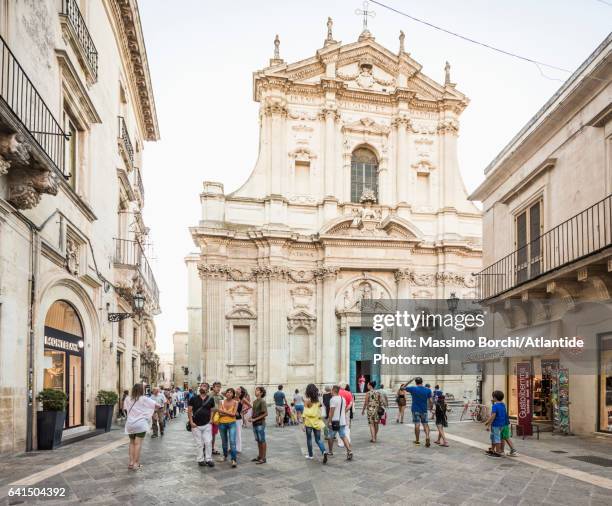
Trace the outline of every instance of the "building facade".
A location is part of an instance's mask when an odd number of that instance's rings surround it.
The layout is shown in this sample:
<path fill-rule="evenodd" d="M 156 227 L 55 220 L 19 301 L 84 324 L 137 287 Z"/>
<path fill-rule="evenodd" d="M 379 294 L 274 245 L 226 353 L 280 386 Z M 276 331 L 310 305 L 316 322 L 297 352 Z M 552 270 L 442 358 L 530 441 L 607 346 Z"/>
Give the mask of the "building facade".
<path fill-rule="evenodd" d="M 178 331 L 173 334 L 173 356 L 174 382 L 175 386 L 183 388 L 188 379 L 189 368 L 188 361 L 188 332 L 180 332 Z"/>
<path fill-rule="evenodd" d="M 370 31 L 364 30 L 357 41 L 345 45 L 333 39 L 331 19 L 326 39 L 314 56 L 289 64 L 281 58 L 278 36 L 269 66 L 253 74 L 253 97 L 260 105 L 260 151 L 254 170 L 242 187 L 228 195 L 220 182 L 205 182 L 201 196 L 202 214 L 199 224 L 190 230 L 200 253 L 187 259 L 191 287 L 189 341 L 202 346 L 190 349 L 190 375 L 245 386 L 259 384 L 351 383 L 354 389 L 360 373 L 390 387 L 402 379 L 374 366 L 364 346 L 370 334 L 361 324 L 360 305 L 363 299 L 446 298 L 453 292 L 466 299 L 475 295 L 472 274 L 481 264 L 481 214 L 467 198 L 457 161 L 458 120 L 469 100 L 452 84 L 448 63 L 444 85 L 424 75 L 422 67 L 405 49 L 401 33 L 399 51 L 393 53 L 376 42 Z M 447 388 L 462 394 L 462 377 L 446 378 Z"/>
<path fill-rule="evenodd" d="M 478 295 L 495 315 L 495 336 L 531 335 L 550 337 L 578 336 L 586 341 L 583 349 L 538 349 L 528 352 L 501 350 L 483 363 L 484 399 L 489 400 L 492 390 L 506 391 L 510 417 L 518 416 L 517 373 L 529 371 L 531 396 L 524 401 L 533 420 L 553 430 L 578 433 L 612 430 L 612 308 L 609 303 L 612 285 L 612 37 L 609 36 L 511 141 L 486 169 L 486 179 L 470 197 L 483 203 L 483 252 L 485 269 L 478 274 Z"/>
<path fill-rule="evenodd" d="M 133 0 L 53 0 L 18 2 L 2 0 L 0 4 L 0 393 L 0 453 L 36 448 L 36 395 L 44 388 L 61 389 L 69 396 L 64 438 L 94 426 L 95 398 L 99 389 L 122 391 L 138 381 L 156 379 L 154 315 L 159 311 L 159 291 L 145 253 L 148 230 L 141 219 L 144 199 L 142 156 L 144 142 L 160 138 L 137 1 Z"/>
<path fill-rule="evenodd" d="M 159 353 L 159 365 L 157 373 L 157 379 L 156 384 L 163 388 L 171 388 L 175 386 L 175 370 L 173 353 L 172 352 L 168 353 Z"/>

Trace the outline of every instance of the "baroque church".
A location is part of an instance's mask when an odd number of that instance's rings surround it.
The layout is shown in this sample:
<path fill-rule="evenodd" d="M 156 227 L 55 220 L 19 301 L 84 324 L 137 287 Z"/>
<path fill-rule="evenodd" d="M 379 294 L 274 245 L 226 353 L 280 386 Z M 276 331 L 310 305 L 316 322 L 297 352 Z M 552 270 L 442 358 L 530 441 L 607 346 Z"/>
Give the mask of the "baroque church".
<path fill-rule="evenodd" d="M 258 158 L 249 179 L 237 190 L 226 195 L 222 182 L 204 182 L 201 221 L 190 230 L 199 252 L 186 258 L 190 275 L 189 326 L 189 381 L 218 380 L 230 385 L 284 385 L 303 388 L 307 383 L 327 384 L 350 383 L 354 391 L 360 374 L 392 387 L 408 378 L 372 364 L 371 330 L 362 326 L 360 308 L 362 299 L 444 299 L 454 294 L 460 298 L 475 298 L 473 273 L 481 268 L 481 213 L 468 199 L 458 166 L 457 149 L 459 118 L 469 101 L 451 80 L 448 62 L 445 68 L 445 83 L 439 84 L 421 72 L 422 66 L 405 50 L 402 32 L 397 53 L 379 45 L 366 26 L 356 42 L 345 44 L 334 40 L 330 18 L 324 43 L 313 56 L 294 63 L 285 62 L 280 55 L 278 35 L 269 65 L 253 74 L 253 97 L 260 105 L 260 146 Z M 435 378 L 456 395 L 464 394 L 461 377 Z"/>

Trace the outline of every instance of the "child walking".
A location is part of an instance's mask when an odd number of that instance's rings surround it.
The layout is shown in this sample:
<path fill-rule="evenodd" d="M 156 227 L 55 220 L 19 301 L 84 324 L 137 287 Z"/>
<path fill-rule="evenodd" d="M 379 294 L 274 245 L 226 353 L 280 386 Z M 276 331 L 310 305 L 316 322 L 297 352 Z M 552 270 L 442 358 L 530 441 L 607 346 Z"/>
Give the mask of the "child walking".
<path fill-rule="evenodd" d="M 438 438 L 434 443 L 445 447 L 449 446 L 446 438 L 444 428 L 448 427 L 447 414 L 449 410 L 448 406 L 445 401 L 445 395 L 439 395 L 436 400 L 435 407 L 435 419 L 438 432 Z"/>
<path fill-rule="evenodd" d="M 493 404 L 491 414 L 485 422 L 486 429 L 490 431 L 491 447 L 490 451 L 485 452 L 492 457 L 503 457 L 503 448 L 501 434 L 503 428 L 506 424 L 508 419 L 506 407 L 503 402 L 504 396 L 503 392 L 497 390 L 492 393 L 492 400 Z"/>

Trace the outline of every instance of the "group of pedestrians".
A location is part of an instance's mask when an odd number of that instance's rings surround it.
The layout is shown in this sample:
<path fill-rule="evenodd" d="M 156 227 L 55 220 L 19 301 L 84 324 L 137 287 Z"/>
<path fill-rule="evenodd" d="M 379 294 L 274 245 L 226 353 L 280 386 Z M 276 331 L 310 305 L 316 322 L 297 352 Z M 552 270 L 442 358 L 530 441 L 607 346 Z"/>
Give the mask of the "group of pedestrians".
<path fill-rule="evenodd" d="M 186 430 L 191 432 L 196 446 L 196 460 L 199 466 L 215 467 L 213 456 L 222 454 L 224 462 L 230 461 L 232 467 L 237 467 L 239 455 L 242 451 L 243 430 L 251 426 L 258 452 L 250 461 L 264 465 L 267 461 L 266 424 L 268 413 L 265 387 L 256 386 L 253 400 L 244 387 L 222 389 L 221 383 L 217 381 L 210 385 L 206 382 L 200 384 L 196 390 L 183 391 L 179 388 L 164 392 L 158 387 L 153 388 L 150 396 L 146 395 L 142 384 L 136 384 L 130 393 L 124 392 L 119 411 L 126 419 L 125 430 L 130 439 L 128 469 L 141 470 L 140 453 L 143 439 L 152 420 L 153 437 L 163 436 L 166 423 L 185 410 L 187 414 Z M 354 412 L 355 398 L 348 386 L 326 386 L 323 393 L 313 384 L 308 384 L 303 394 L 296 388 L 289 401 L 281 384 L 273 395 L 276 426 L 282 428 L 293 420 L 300 425 L 306 437 L 307 459 L 314 460 L 314 444 L 319 449 L 322 463 L 326 465 L 334 453 L 334 445 L 345 449 L 347 461 L 354 459 L 350 435 L 350 427 Z M 404 423 L 404 414 L 407 404 L 407 393 L 411 396 L 411 411 L 415 434 L 414 445 L 421 445 L 421 427 L 425 435 L 425 447 L 431 447 L 429 420 L 430 413 L 435 420 L 438 436 L 434 444 L 448 447 L 445 431 L 449 409 L 444 394 L 437 385 L 433 390 L 418 376 L 399 386 L 396 396 L 398 411 L 396 423 Z M 493 395 L 493 410 L 485 425 L 491 430 L 491 447 L 488 453 L 493 456 L 503 456 L 506 443 L 511 449 L 510 455 L 517 454 L 510 439 L 509 422 L 502 392 L 496 391 Z M 389 403 L 383 387 L 377 389 L 375 381 L 367 381 L 362 414 L 367 416 L 371 444 L 378 441 L 380 424 L 386 422 Z"/>

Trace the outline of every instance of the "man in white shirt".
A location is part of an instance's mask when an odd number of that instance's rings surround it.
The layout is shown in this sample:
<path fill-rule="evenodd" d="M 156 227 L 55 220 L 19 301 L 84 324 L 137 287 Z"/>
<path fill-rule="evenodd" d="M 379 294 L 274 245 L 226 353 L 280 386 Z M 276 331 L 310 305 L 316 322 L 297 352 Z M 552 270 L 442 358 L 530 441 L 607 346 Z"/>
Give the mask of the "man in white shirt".
<path fill-rule="evenodd" d="M 346 429 L 347 422 L 346 417 L 346 402 L 340 394 L 340 387 L 335 385 L 332 390 L 332 397 L 330 400 L 330 411 L 328 420 L 329 428 L 328 438 L 329 454 L 333 456 L 333 443 L 337 434 L 344 444 L 347 453 L 345 458 L 352 461 L 353 455 L 349 439 L 347 438 Z"/>
<path fill-rule="evenodd" d="M 162 394 L 159 387 L 154 387 L 152 393 L 151 398 L 157 405 L 161 405 L 163 408 L 156 408 L 153 415 L 152 420 L 152 427 L 153 431 L 152 438 L 157 438 L 159 435 L 164 436 L 164 414 L 166 403 L 166 398 L 164 394 Z"/>

